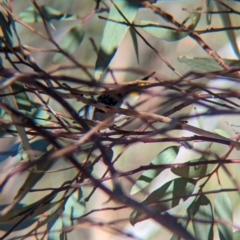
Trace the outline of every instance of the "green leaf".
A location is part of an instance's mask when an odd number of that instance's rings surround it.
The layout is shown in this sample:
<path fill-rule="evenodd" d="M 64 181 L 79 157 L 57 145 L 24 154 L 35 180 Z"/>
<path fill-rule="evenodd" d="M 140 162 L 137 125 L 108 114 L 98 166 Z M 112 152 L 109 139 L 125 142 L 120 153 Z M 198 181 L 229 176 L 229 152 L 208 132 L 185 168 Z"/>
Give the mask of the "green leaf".
<path fill-rule="evenodd" d="M 133 28 L 130 28 L 130 32 L 132 40 L 134 46 L 134 50 L 136 55 L 137 61 L 139 64 L 139 55 L 138 46 L 137 37 L 136 33 Z"/>
<path fill-rule="evenodd" d="M 159 213 L 170 209 L 176 206 L 180 203 L 181 200 L 186 201 L 190 195 L 191 195 L 194 190 L 196 183 L 196 181 L 189 179 L 179 178 L 170 181 L 166 183 L 162 186 L 150 194 L 142 203 L 142 204 L 153 207 Z M 130 221 L 132 225 L 136 224 L 136 223 L 149 218 L 149 217 L 141 212 L 137 211 L 133 211 L 130 216 Z"/>
<path fill-rule="evenodd" d="M 54 240 L 61 239 L 62 227 L 72 226 L 77 223 L 77 219 L 81 217 L 84 214 L 85 210 L 85 203 L 83 199 L 83 195 L 81 189 L 77 189 L 77 190 L 72 192 L 66 199 L 65 204 L 60 208 L 59 209 L 58 214 L 56 213 L 54 217 L 48 222 L 48 232 L 50 232 L 48 236 L 48 239 Z M 61 209 L 65 209 L 62 212 Z"/>
<path fill-rule="evenodd" d="M 34 119 L 36 123 L 37 119 L 47 120 L 51 118 L 50 114 L 45 110 L 38 109 L 35 111 L 31 111 L 33 112 L 32 116 Z"/>
<path fill-rule="evenodd" d="M 44 219 L 38 220 L 37 224 L 35 224 L 35 227 L 31 228 L 31 230 L 24 235 L 25 239 L 27 239 L 28 235 L 30 238 L 33 234 L 34 233 L 37 239 L 42 240 L 44 240 L 47 233 L 47 232 L 43 235 L 42 235 L 40 230 L 39 229 L 43 226 L 47 224 L 47 226 L 52 226 L 51 224 L 52 220 L 54 223 L 59 216 L 60 216 L 61 212 L 61 211 L 64 207 L 64 203 L 60 203 L 57 207 L 58 208 L 51 209 L 51 214 L 46 214 Z M 38 229 L 40 233 L 39 235 L 41 236 L 37 236 L 38 234 Z M 60 238 L 55 238 L 58 239 Z"/>
<path fill-rule="evenodd" d="M 229 30 L 224 32 L 226 32 L 226 33 L 233 50 L 235 54 L 239 59 L 240 57 L 240 53 L 238 47 L 237 38 L 235 33 L 234 30 Z M 223 24 L 223 26 L 228 28 L 232 27 L 230 16 L 230 14 L 228 13 L 221 13 L 219 14 Z M 225 11 L 229 9 L 227 8 L 221 4 L 217 2 L 215 3 L 219 11 Z"/>
<path fill-rule="evenodd" d="M 218 230 L 220 239 L 222 240 L 226 240 L 233 239 L 233 235 L 232 228 L 229 224 L 233 223 L 232 222 L 233 217 L 232 216 L 232 205 L 229 197 L 226 192 L 219 192 L 221 193 L 217 193 L 215 200 L 215 210 L 214 208 L 216 218 L 214 219 L 230 223 L 228 224 L 220 223 L 216 224 L 218 225 Z M 221 187 L 218 188 L 221 189 Z"/>
<path fill-rule="evenodd" d="M 41 124 L 41 123 L 46 124 L 46 122 L 40 120 L 46 120 L 50 119 L 51 116 L 50 115 L 47 111 L 42 109 L 44 106 L 41 104 L 34 102 L 34 100 L 30 100 L 26 92 L 24 86 L 20 83 L 16 82 L 12 84 L 12 89 L 14 94 L 13 98 L 14 97 L 17 103 L 18 110 L 19 110 L 25 114 L 25 115 L 30 117 L 33 118 L 36 123 Z M 16 94 L 15 93 L 15 92 L 20 92 Z M 6 112 L 5 115 L 8 115 Z"/>
<path fill-rule="evenodd" d="M 107 22 L 104 29 L 103 37 L 101 42 L 97 60 L 95 66 L 95 75 L 96 79 L 100 78 L 102 73 L 106 68 L 109 64 L 113 58 L 116 52 L 118 47 L 123 39 L 129 27 L 115 22 L 107 21 Z M 116 1 L 115 3 L 130 23 L 132 23 L 137 13 L 139 6 L 132 3 L 126 0 L 121 0 L 123 1 Z M 114 19 L 116 21 L 125 21 L 124 19 L 118 11 L 113 4 L 112 4 L 110 8 L 109 17 L 110 19 Z"/>
<path fill-rule="evenodd" d="M 0 14 L 0 22 L 1 30 L 8 45 L 13 46 L 13 37 L 11 29 L 11 25 L 6 19 L 2 13 L 1 11 Z M 2 45 L 2 41 L 0 41 L 0 46 Z"/>
<path fill-rule="evenodd" d="M 29 99 L 27 94 L 26 93 L 25 91 L 24 93 L 24 88 L 22 84 L 20 83 L 14 82 L 16 83 L 12 84 L 12 88 L 13 92 L 23 91 L 21 92 L 16 94 L 15 96 L 17 103 L 19 109 L 21 110 L 25 110 L 30 112 L 32 108 L 32 105 Z"/>
<path fill-rule="evenodd" d="M 143 29 L 150 34 L 156 37 L 169 42 L 176 41 L 180 40 L 188 36 L 189 34 L 188 32 L 184 32 L 180 30 L 182 29 L 177 30 L 173 30 L 166 26 L 163 26 L 158 23 L 153 22 L 149 21 L 142 20 L 141 23 L 141 24 L 146 25 L 150 25 L 148 26 L 142 26 Z M 182 25 L 185 25 L 189 20 L 190 22 L 191 23 L 187 26 L 186 27 L 191 30 L 193 30 L 197 25 L 200 19 L 201 15 L 202 14 L 196 13 L 191 13 L 182 23 Z M 201 10 L 202 8 L 200 7 L 195 10 Z"/>
<path fill-rule="evenodd" d="M 207 0 L 206 7 L 207 12 L 212 11 L 214 8 L 213 1 L 211 0 Z M 206 14 L 206 21 L 209 26 L 211 24 L 212 14 Z"/>
<path fill-rule="evenodd" d="M 4 149 L 5 152 L 0 155 L 0 163 L 3 164 L 7 164 L 7 161 L 9 161 L 8 157 L 13 157 L 17 160 L 15 160 L 16 163 L 20 161 L 21 159 L 21 158 L 19 154 L 19 147 L 21 143 L 22 142 L 18 142 L 14 144 L 13 143 L 12 141 L 10 145 L 9 143 Z M 6 139 L 6 141 L 10 139 L 11 138 L 7 137 L 6 138 L 1 136 L 1 138 L 4 142 Z M 1 181 L 0 186 L 0 191 L 1 193 L 4 184 Z M 0 126 L 1 127 L 2 123 Z M 13 137 L 12 139 L 14 139 Z"/>
<path fill-rule="evenodd" d="M 209 165 L 205 163 L 201 165 L 193 166 L 188 166 L 188 163 L 194 163 L 203 161 L 207 161 L 207 159 L 203 157 L 199 158 L 201 159 L 191 160 L 185 163 L 187 165 L 170 169 L 173 173 L 179 176 L 187 178 L 200 178 L 205 176 L 212 172 L 213 170 L 216 166 L 215 164 L 211 164 Z"/>
<path fill-rule="evenodd" d="M 214 59 L 206 58 L 201 58 L 197 57 L 195 58 L 183 56 L 178 57 L 178 59 L 179 62 L 187 64 L 192 70 L 204 72 L 209 72 L 223 70 L 223 69 Z M 226 63 L 231 66 L 238 67 L 240 67 L 240 62 L 239 60 L 231 59 L 223 59 L 225 63 Z"/>
<path fill-rule="evenodd" d="M 28 23 L 41 22 L 42 22 L 42 18 L 40 14 L 39 15 L 39 11 L 33 6 L 28 7 L 27 9 L 23 11 L 19 14 L 19 18 L 23 21 Z"/>
<path fill-rule="evenodd" d="M 200 19 L 201 15 L 200 13 L 191 13 L 182 23 L 182 25 L 186 25 L 187 22 L 190 22 L 188 26 L 185 27 L 189 28 L 187 29 L 194 30 L 198 23 Z M 201 11 L 202 9 L 202 7 L 199 7 L 194 10 Z"/>
<path fill-rule="evenodd" d="M 177 222 L 184 228 L 187 229 L 187 227 L 190 221 L 191 217 L 191 215 L 189 211 L 188 211 L 184 214 L 183 218 L 179 218 L 181 219 Z M 179 240 L 182 238 L 178 236 L 176 236 L 178 235 L 173 235 L 170 240 Z"/>
<path fill-rule="evenodd" d="M 79 189 L 73 193 L 68 199 L 65 205 L 63 214 L 64 216 L 63 221 L 63 225 L 66 226 L 70 226 L 77 223 L 77 218 L 79 218 L 84 214 L 86 206 L 83 198 L 83 194 L 81 190 Z"/>
<path fill-rule="evenodd" d="M 59 45 L 61 49 L 68 53 L 70 55 L 75 52 L 80 45 L 84 37 L 84 30 L 82 29 L 82 25 L 77 25 L 70 29 L 61 41 Z M 61 53 L 57 53 L 54 57 L 53 59 L 53 63 L 56 64 L 58 64 L 62 62 L 66 59 L 66 56 Z"/>
<path fill-rule="evenodd" d="M 201 195 L 197 200 L 192 203 L 188 209 L 188 210 L 191 214 L 193 227 L 196 238 L 196 239 L 203 240 L 212 240 L 213 238 L 213 232 L 214 220 L 212 206 L 210 201 L 205 195 Z M 202 221 L 201 222 L 195 221 L 196 220 L 194 219 Z"/>
<path fill-rule="evenodd" d="M 229 134 L 221 129 L 214 129 L 214 132 L 224 137 L 229 138 L 230 138 Z"/>
<path fill-rule="evenodd" d="M 0 225 L 5 225 L 14 224 L 16 223 L 22 219 L 23 215 L 27 214 L 28 215 L 26 219 L 24 220 L 32 219 L 36 218 L 36 220 L 38 219 L 40 215 L 52 208 L 58 203 L 56 202 L 52 202 L 52 201 L 54 197 L 51 193 L 39 200 L 33 203 L 28 205 L 19 203 L 15 205 L 13 209 L 6 214 L 0 217 Z M 8 206 L 7 205 L 5 206 L 1 206 L 1 209 L 3 209 Z"/>
<path fill-rule="evenodd" d="M 77 16 L 73 14 L 69 14 L 63 13 L 51 7 L 42 5 L 42 7 L 44 15 L 46 20 L 51 21 L 49 20 L 54 20 L 65 21 L 78 19 L 78 17 Z M 20 13 L 19 16 L 20 19 L 25 22 L 30 23 L 42 22 L 42 18 L 38 11 L 34 6 L 30 6 Z"/>
<path fill-rule="evenodd" d="M 13 95 L 9 95 L 12 94 L 13 93 L 11 84 L 9 86 L 3 89 L 2 92 L 4 94 L 8 94 L 8 96 L 3 97 L 2 100 L 3 102 L 7 104 L 11 107 L 16 110 L 18 110 L 18 107 L 15 96 Z M 31 151 L 31 147 L 30 147 L 28 138 L 26 134 L 25 129 L 24 127 L 18 125 L 14 125 L 14 128 L 12 129 L 16 130 L 20 137 L 25 150 L 27 151 Z M 13 114 L 10 117 L 10 119 L 14 122 L 19 122 L 19 117 Z M 30 160 L 32 160 L 32 156 L 30 154 L 29 156 Z M 5 81 L 5 80 L 6 79 L 2 80 Z"/>
<path fill-rule="evenodd" d="M 49 221 L 48 226 L 48 232 L 49 232 L 48 236 L 48 240 L 56 240 L 60 239 L 60 235 L 62 231 L 63 223 L 61 217 L 56 214 L 54 219 L 51 219 L 51 221 Z M 60 215 L 59 212 L 58 214 Z"/>
<path fill-rule="evenodd" d="M 163 171 L 164 171 L 164 168 L 160 168 L 158 169 L 148 170 L 144 171 L 138 179 L 134 186 L 132 187 L 130 195 L 131 194 L 132 195 L 137 193 L 143 189 L 147 186 L 148 186 L 151 181 Z M 154 158 L 150 164 L 151 165 L 170 164 L 175 160 L 179 151 L 180 146 L 172 146 L 165 149 L 161 152 Z"/>
<path fill-rule="evenodd" d="M 192 219 L 192 224 L 196 239 L 212 240 L 213 238 L 213 227 L 214 223 L 213 212 L 211 203 L 208 198 L 204 195 L 200 195 L 197 199 L 193 201 L 187 209 L 186 213 L 185 214 L 178 222 L 186 229 Z M 173 235 L 171 239 L 172 240 L 180 240 L 181 238 L 175 235 Z M 202 222 L 193 221 L 196 220 L 201 220 Z"/>
<path fill-rule="evenodd" d="M 240 238 L 240 230 L 239 230 L 233 233 L 233 240 L 239 240 Z"/>
<path fill-rule="evenodd" d="M 166 41 L 171 42 L 180 40 L 188 36 L 189 35 L 188 32 L 184 32 L 180 30 L 179 31 L 170 29 L 166 26 L 163 26 L 155 22 L 154 22 L 142 20 L 141 21 L 140 23 L 143 25 L 147 25 L 140 28 L 142 28 L 147 32 L 155 37 L 159 38 Z"/>
<path fill-rule="evenodd" d="M 196 105 L 194 104 L 193 103 L 194 110 L 196 117 L 197 122 L 199 127 L 202 129 L 203 129 L 203 122 L 201 116 L 200 118 L 201 114 L 200 115 Z"/>
<path fill-rule="evenodd" d="M 22 198 L 27 194 L 30 189 L 43 177 L 45 173 L 54 163 L 53 161 L 48 161 L 47 158 L 48 154 L 52 153 L 54 151 L 53 146 L 48 143 L 47 140 L 43 139 L 38 139 L 29 144 L 31 145 L 30 146 L 33 151 L 35 157 L 43 156 L 43 153 L 46 157 L 45 160 L 38 162 L 34 165 L 34 169 L 31 170 L 23 185 L 23 187 L 19 189 L 19 191 L 15 193 L 18 194 L 14 197 L 17 198 L 23 194 L 24 195 Z"/>

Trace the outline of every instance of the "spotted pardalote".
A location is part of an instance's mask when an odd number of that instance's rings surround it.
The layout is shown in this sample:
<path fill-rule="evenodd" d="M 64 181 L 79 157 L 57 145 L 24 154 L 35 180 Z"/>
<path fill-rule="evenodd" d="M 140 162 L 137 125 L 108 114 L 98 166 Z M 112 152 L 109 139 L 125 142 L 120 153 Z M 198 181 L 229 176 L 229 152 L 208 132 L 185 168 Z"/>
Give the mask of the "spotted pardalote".
<path fill-rule="evenodd" d="M 126 93 L 106 94 L 98 96 L 96 99 L 100 104 L 103 104 L 109 106 L 124 108 L 126 109 L 130 107 L 134 107 L 140 97 L 140 92 L 138 91 L 139 92 L 132 91 L 134 92 Z M 80 109 L 78 113 L 80 117 L 84 118 L 85 119 L 96 121 L 102 121 L 114 115 L 113 113 L 107 113 L 93 106 L 89 105 L 86 105 Z M 129 118 L 125 115 L 115 114 L 113 122 L 113 124 L 118 125 L 124 122 Z M 154 73 L 152 73 L 152 74 L 142 79 L 147 81 Z M 137 86 L 143 86 L 147 84 L 141 83 Z"/>

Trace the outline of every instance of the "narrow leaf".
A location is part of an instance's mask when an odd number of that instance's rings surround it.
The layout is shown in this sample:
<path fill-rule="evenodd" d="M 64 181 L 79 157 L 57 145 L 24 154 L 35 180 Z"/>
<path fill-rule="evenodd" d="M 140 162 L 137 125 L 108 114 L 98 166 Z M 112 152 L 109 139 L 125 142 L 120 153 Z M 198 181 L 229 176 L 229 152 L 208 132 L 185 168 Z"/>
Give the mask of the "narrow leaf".
<path fill-rule="evenodd" d="M 159 38 L 166 41 L 171 42 L 180 40 L 188 36 L 188 32 L 184 32 L 180 30 L 173 30 L 166 26 L 163 26 L 155 22 L 147 21 L 142 20 L 140 23 L 144 26 L 140 27 L 142 28 L 147 32 L 155 37 Z"/>
<path fill-rule="evenodd" d="M 206 58 L 195 58 L 183 56 L 178 57 L 178 59 L 179 62 L 187 64 L 190 68 L 197 71 L 208 72 L 223 70 L 223 69 L 214 59 Z M 240 66 L 240 62 L 239 60 L 229 59 L 223 59 L 225 63 L 226 63 L 231 66 L 238 67 Z"/>
<path fill-rule="evenodd" d="M 36 220 L 38 219 L 40 215 L 52 208 L 56 205 L 56 202 L 54 202 L 50 201 L 55 197 L 50 194 L 33 203 L 28 205 L 19 203 L 20 204 L 15 205 L 13 209 L 11 211 L 4 215 L 0 217 L 0 226 L 3 225 L 15 224 L 16 223 L 23 217 L 23 215 L 27 214 L 27 218 L 25 218 L 25 220 L 32 219 L 36 218 Z M 0 208 L 1 210 L 8 206 L 3 204 Z"/>
<path fill-rule="evenodd" d="M 218 228 L 219 236 L 221 240 L 226 240 L 233 239 L 233 234 L 231 226 L 229 224 L 231 224 L 232 222 L 233 217 L 232 216 L 232 205 L 229 197 L 227 193 L 225 192 L 221 192 L 217 194 L 215 200 L 215 207 L 214 212 L 215 210 L 216 220 L 218 220 L 223 221 L 229 223 L 227 224 L 222 223 L 218 223 Z"/>
<path fill-rule="evenodd" d="M 116 52 L 118 47 L 122 41 L 129 27 L 115 22 L 107 21 L 106 25 L 105 26 L 102 40 L 100 45 L 100 49 L 98 55 L 98 56 L 95 67 L 95 75 L 96 79 L 99 79 L 102 73 L 110 63 Z M 134 19 L 137 13 L 139 7 L 136 5 L 126 0 L 121 0 L 123 1 L 116 1 L 115 3 L 120 10 L 128 20 L 131 23 Z M 112 4 L 110 8 L 109 17 L 110 19 L 114 19 L 116 21 L 125 21 L 124 19 L 114 5 Z"/>
<path fill-rule="evenodd" d="M 84 37 L 84 32 L 82 28 L 82 25 L 78 25 L 76 26 L 75 26 L 69 30 L 62 40 L 59 45 L 61 48 L 63 50 L 69 54 L 70 55 L 74 53 L 80 45 Z M 54 57 L 53 59 L 53 63 L 56 64 L 58 64 L 62 62 L 66 59 L 66 56 L 61 53 L 57 53 Z"/>
<path fill-rule="evenodd" d="M 6 19 L 2 13 L 1 11 L 0 14 L 0 24 L 1 28 L 0 33 L 1 33 L 0 35 L 2 36 L 2 33 L 8 45 L 13 46 L 13 38 L 11 29 L 11 25 Z M 1 47 L 2 43 L 0 40 L 0 45 Z"/>
<path fill-rule="evenodd" d="M 20 189 L 16 194 L 15 198 L 19 198 L 19 201 L 23 198 L 34 185 L 43 177 L 45 173 L 44 172 L 48 170 L 54 163 L 51 161 L 46 161 L 42 160 L 44 161 L 38 162 L 36 164 L 28 176 L 23 184 L 23 188 Z M 33 155 L 38 156 L 45 154 L 46 158 L 42 158 L 47 160 L 47 155 L 51 153 L 52 153 L 53 149 L 52 145 L 51 145 L 44 139 L 38 139 L 31 143 L 30 145 L 35 154 Z M 34 172 L 35 169 L 38 172 Z"/>
<path fill-rule="evenodd" d="M 189 211 L 188 212 L 187 210 L 182 219 L 180 218 L 181 219 L 177 222 L 184 228 L 187 229 L 187 227 L 190 221 L 191 217 L 191 215 Z M 170 240 L 179 240 L 182 238 L 178 236 L 176 236 L 178 235 L 173 235 Z"/>
<path fill-rule="evenodd" d="M 200 13 L 191 13 L 182 23 L 182 25 L 186 25 L 187 22 L 190 22 L 188 26 L 185 26 L 189 29 L 194 30 L 198 23 L 200 19 L 201 15 Z M 202 7 L 199 7 L 194 10 L 198 11 L 201 11 L 202 9 Z"/>
<path fill-rule="evenodd" d="M 239 240 L 240 238 L 240 230 L 239 230 L 233 233 L 233 240 Z"/>
<path fill-rule="evenodd" d="M 44 15 L 48 21 L 53 20 L 67 21 L 68 20 L 74 20 L 78 18 L 76 15 L 72 14 L 66 14 L 59 11 L 51 7 L 47 6 L 42 6 L 43 11 Z M 19 14 L 19 18 L 23 21 L 28 23 L 41 22 L 42 22 L 42 18 L 38 11 L 35 7 L 31 6 L 30 6 Z"/>
<path fill-rule="evenodd" d="M 28 137 L 25 131 L 25 128 L 16 124 L 14 127 L 15 127 L 22 141 L 23 146 L 26 151 L 31 151 L 31 148 L 29 142 Z M 2 98 L 3 102 L 10 106 L 11 107 L 16 110 L 19 108 L 16 99 L 16 97 L 12 95 L 9 95 Z M 11 94 L 13 93 L 12 88 L 12 86 L 5 87 L 2 91 L 3 94 Z M 10 117 L 13 122 L 19 122 L 19 118 L 15 115 L 11 115 Z M 29 154 L 29 159 L 34 161 L 34 157 L 30 155 Z M 3 83 L 6 79 L 4 79 L 0 78 L 0 81 L 1 79 Z M 13 75 L 12 77 L 14 77 Z"/>
<path fill-rule="evenodd" d="M 236 34 L 235 34 L 234 30 L 228 30 L 230 31 L 225 31 L 226 33 L 233 50 L 235 54 L 239 59 L 240 57 L 240 53 L 238 47 Z M 222 21 L 223 25 L 223 26 L 228 28 L 232 27 L 230 16 L 230 14 L 228 13 L 220 13 L 220 17 Z M 219 11 L 224 11 L 228 10 L 227 8 L 220 3 L 216 2 L 215 4 L 216 4 Z"/>
<path fill-rule="evenodd" d="M 63 215 L 63 225 L 66 226 L 70 226 L 78 222 L 75 220 L 80 217 L 84 214 L 85 210 L 85 203 L 83 197 L 82 191 L 79 189 L 73 193 L 68 199 L 65 205 Z"/>
<path fill-rule="evenodd" d="M 138 179 L 134 186 L 132 187 L 130 195 L 131 194 L 132 195 L 137 193 L 143 189 L 147 186 L 148 186 L 150 182 L 164 170 L 163 168 L 159 168 L 159 169 L 148 170 L 144 171 Z M 158 165 L 163 164 L 171 164 L 176 158 L 179 151 L 180 146 L 172 146 L 165 149 L 161 152 L 154 158 L 150 164 L 150 166 Z"/>
<path fill-rule="evenodd" d="M 137 61 L 139 64 L 139 56 L 138 45 L 136 33 L 133 29 L 134 28 L 130 28 L 130 32 L 134 48 L 135 53 L 136 55 Z"/>
<path fill-rule="evenodd" d="M 213 232 L 214 220 L 212 206 L 210 201 L 205 195 L 201 195 L 196 201 L 192 203 L 188 210 L 192 215 L 192 222 L 194 231 L 196 238 L 196 239 L 203 240 L 212 240 L 213 238 Z M 196 221 L 198 220 L 202 221 L 200 222 Z"/>
<path fill-rule="evenodd" d="M 150 194 L 142 203 L 142 204 L 150 206 L 154 208 L 159 213 L 170 209 L 178 205 L 182 199 L 184 201 L 188 199 L 188 198 L 194 190 L 196 182 L 193 180 L 181 178 L 180 178 L 169 181 L 162 186 Z M 131 213 L 130 217 L 130 221 L 132 225 L 136 224 L 136 223 L 149 218 L 149 217 L 141 212 L 137 211 L 135 211 Z"/>
<path fill-rule="evenodd" d="M 223 130 L 221 129 L 214 129 L 214 132 L 224 137 L 229 138 L 230 138 L 229 134 Z"/>
<path fill-rule="evenodd" d="M 62 231 L 63 223 L 61 217 L 59 217 L 55 219 L 52 219 L 56 221 L 50 222 L 48 230 L 49 234 L 48 235 L 48 240 L 58 240 L 60 239 L 60 235 Z"/>
<path fill-rule="evenodd" d="M 31 116 L 34 118 L 34 122 L 38 123 L 36 122 L 38 122 L 37 119 L 47 120 L 50 119 L 50 115 L 46 110 L 36 109 L 35 111 L 35 108 L 32 112 Z"/>
<path fill-rule="evenodd" d="M 188 166 L 189 163 L 195 163 L 203 161 L 207 161 L 207 159 L 205 158 L 199 158 L 201 159 L 191 160 L 185 163 L 187 165 L 170 169 L 173 173 L 179 176 L 187 178 L 200 178 L 205 176 L 212 172 L 216 165 L 212 164 L 209 165 L 205 163 L 201 165 L 193 166 Z"/>
<path fill-rule="evenodd" d="M 174 30 L 168 28 L 170 27 L 160 25 L 160 24 L 149 21 L 146 21 L 142 20 L 140 24 L 147 25 L 142 27 L 145 31 L 154 36 L 161 39 L 169 42 L 176 41 L 180 40 L 188 36 L 189 34 L 188 32 L 184 32 L 180 29 Z M 193 30 L 197 25 L 200 19 L 201 15 L 202 14 L 196 13 L 191 13 L 182 23 L 182 25 L 184 25 L 188 22 L 190 22 L 188 26 L 185 26 L 189 29 Z M 195 10 L 201 10 L 202 8 L 200 7 Z"/>
<path fill-rule="evenodd" d="M 213 10 L 214 7 L 213 2 L 212 0 L 207 0 L 206 7 L 206 9 L 208 12 Z M 212 14 L 207 13 L 206 16 L 206 20 L 208 25 L 210 25 L 211 24 Z"/>
<path fill-rule="evenodd" d="M 17 103 L 19 109 L 22 109 L 27 111 L 31 111 L 31 103 L 25 91 L 24 93 L 24 88 L 22 84 L 20 83 L 14 82 L 16 83 L 12 84 L 12 88 L 13 92 L 23 91 L 19 93 L 15 95 L 15 96 Z"/>

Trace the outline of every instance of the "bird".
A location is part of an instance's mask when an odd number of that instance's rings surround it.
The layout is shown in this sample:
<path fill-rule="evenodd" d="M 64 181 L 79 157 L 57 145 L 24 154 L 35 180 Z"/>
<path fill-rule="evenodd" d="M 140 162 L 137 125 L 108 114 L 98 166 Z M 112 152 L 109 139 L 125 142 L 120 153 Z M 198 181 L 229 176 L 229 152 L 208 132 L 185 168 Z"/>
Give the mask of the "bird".
<path fill-rule="evenodd" d="M 109 112 L 106 112 L 93 106 L 89 105 L 84 105 L 78 112 L 78 116 L 84 119 L 88 120 L 88 122 L 92 122 L 93 126 L 97 124 L 97 122 L 101 122 L 115 115 L 113 121 L 111 125 L 119 126 L 123 124 L 125 121 L 129 119 L 129 117 L 125 115 L 117 114 Z M 127 91 L 126 93 L 120 93 L 104 94 L 97 96 L 96 100 L 101 104 L 108 106 L 115 107 L 123 108 L 127 109 L 132 106 L 133 107 L 137 102 L 141 95 L 140 91 L 136 92 L 137 91 L 130 91 L 132 92 Z M 154 72 L 149 75 L 141 79 L 141 80 L 146 81 L 152 76 L 156 73 Z M 139 83 L 138 86 L 144 86 L 147 84 L 145 83 Z"/>

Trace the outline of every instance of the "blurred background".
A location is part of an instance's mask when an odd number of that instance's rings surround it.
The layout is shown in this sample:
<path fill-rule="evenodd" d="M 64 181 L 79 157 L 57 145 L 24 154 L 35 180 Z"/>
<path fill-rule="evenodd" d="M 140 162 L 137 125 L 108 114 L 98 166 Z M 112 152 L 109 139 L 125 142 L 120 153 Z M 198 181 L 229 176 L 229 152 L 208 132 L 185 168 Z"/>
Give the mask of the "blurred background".
<path fill-rule="evenodd" d="M 85 32 L 84 40 L 73 56 L 80 63 L 88 68 L 90 72 L 94 75 L 97 53 L 92 44 L 90 39 L 94 40 L 95 46 L 99 48 L 103 34 L 105 24 L 105 20 L 99 19 L 97 15 L 108 16 L 107 12 L 89 14 L 95 9 L 96 2 L 92 0 L 67 0 L 57 0 L 45 1 L 39 1 L 39 3 L 53 8 L 65 13 L 69 13 L 79 16 L 79 19 L 68 21 L 51 21 L 56 29 L 51 31 L 53 37 L 58 44 L 69 29 L 84 20 L 83 28 Z M 172 234 L 151 220 L 146 220 L 133 226 L 127 222 L 132 209 L 127 208 L 117 211 L 101 211 L 93 213 L 89 217 L 94 220 L 95 224 L 91 222 L 77 225 L 76 229 L 68 234 L 69 239 L 130 239 L 111 230 L 108 226 L 100 223 L 123 219 L 123 220 L 113 224 L 115 228 L 136 236 L 136 239 L 170 239 Z M 155 76 L 162 79 L 177 79 L 177 75 L 167 67 L 165 63 L 137 36 L 138 51 L 137 57 L 129 30 L 124 37 L 109 67 L 114 70 L 115 68 L 124 70 L 113 72 L 118 82 L 132 81 L 142 78 L 150 73 L 155 72 Z M 148 43 L 152 45 L 180 74 L 184 74 L 191 70 L 189 66 L 178 61 L 178 56 L 201 57 L 210 57 L 199 45 L 198 43 L 189 37 L 184 38 L 178 41 L 168 42 L 152 36 L 139 27 L 138 30 Z M 116 168 L 123 172 L 128 171 L 142 165 L 148 165 L 160 151 L 174 143 L 136 143 L 127 148 L 116 163 Z M 140 96 L 143 103 L 138 109 L 142 111 L 157 113 L 162 113 L 172 107 L 161 104 L 167 99 L 169 91 L 162 87 L 157 87 L 148 90 Z M 206 34 L 201 34 L 201 38 L 215 51 L 223 58 L 237 59 L 230 45 L 225 31 Z M 202 117 L 201 121 L 205 130 L 213 131 L 213 129 L 220 128 L 227 132 L 230 137 L 236 137 L 237 128 L 231 127 L 226 123 L 239 124 L 239 118 L 235 115 L 226 115 L 211 117 Z M 190 14 L 182 8 L 195 9 L 201 5 L 203 1 L 158 1 L 155 5 L 160 7 L 181 22 Z M 54 48 L 53 44 L 41 38 L 17 22 L 16 27 L 23 45 L 41 49 L 50 49 Z M 58 187 L 63 183 L 69 181 L 77 171 L 73 169 L 51 174 L 46 174 L 44 178 L 38 181 L 34 188 L 49 187 Z M 0 194 L 1 205 L 10 204 L 17 190 L 27 178 L 28 174 L 18 174 L 10 179 Z M 96 209 L 116 207 L 120 205 L 112 201 L 109 202 L 109 197 L 97 189 L 93 195 L 86 204 L 86 212 Z M 31 55 L 39 66 L 47 72 L 59 66 L 52 63 L 55 53 L 51 52 L 32 51 Z M 137 13 L 134 23 L 139 23 L 142 19 L 168 25 L 163 19 L 153 13 L 150 9 L 140 8 Z M 149 193 L 174 177 L 170 170 L 166 170 L 145 190 Z M 219 15 L 212 15 L 212 23 L 208 27 L 206 23 L 206 18 L 203 14 L 196 29 L 218 28 L 223 26 Z M 1 153 L 10 148 L 17 148 L 20 141 L 17 137 L 0 138 Z M 233 209 L 233 218 L 238 224 L 240 214 L 239 197 L 237 193 L 229 193 Z M 198 154 L 192 150 L 181 147 L 180 152 L 176 161 L 180 163 L 196 158 Z M 129 178 L 119 178 L 126 194 L 130 193 L 132 186 L 141 173 L 137 173 Z M 13 13 L 17 16 L 32 4 L 31 1 L 19 0 L 13 2 Z M 85 72 L 78 68 L 76 69 L 61 69 L 56 74 L 60 74 L 87 79 Z M 24 204 L 35 201 L 44 193 L 35 192 L 23 199 Z M 53 170 L 71 166 L 63 159 L 59 159 L 49 170 Z M 94 176 L 101 177 L 107 167 L 100 162 L 94 169 Z M 232 165 L 228 169 L 238 182 L 239 178 L 239 166 Z M 171 210 L 171 213 L 183 214 L 188 202 L 184 203 Z M 18 161 L 15 157 L 11 156 L 0 163 L 2 168 Z M 229 149 L 217 144 L 211 151 L 216 151 L 219 157 Z M 232 182 L 224 172 L 219 172 L 221 178 L 227 187 L 232 186 Z M 43 23 L 27 23 L 39 32 L 45 33 Z M 58 103 L 51 99 L 50 104 L 55 111 L 65 113 Z M 194 114 L 194 106 L 190 105 L 177 114 Z M 22 235 L 33 226 L 29 226 L 27 230 L 15 231 L 6 240 Z M 193 134 L 183 131 L 173 131 L 172 136 L 190 136 Z M 83 104 L 74 100 L 68 100 L 77 112 Z M 217 183 L 217 179 L 213 177 L 205 190 L 214 189 Z M 226 85 L 223 79 L 221 83 L 221 88 L 234 89 L 239 89 L 235 84 Z M 114 146 L 114 158 L 123 151 L 124 146 Z M 236 1 L 228 1 L 232 8 L 240 10 L 240 4 Z M 233 26 L 239 22 L 239 15 L 231 15 L 231 21 Z M 93 187 L 83 187 L 83 193 L 86 197 Z M 11 68 L 11 66 L 2 53 L 4 67 Z M 144 123 L 137 120 L 131 127 L 138 128 Z M 103 81 L 112 83 L 113 79 L 109 73 Z M 230 157 L 239 159 L 239 152 L 234 151 Z M 211 81 L 201 80 L 210 87 L 215 85 Z M 141 72 L 132 73 L 124 69 L 133 68 Z M 32 71 L 23 64 L 20 68 L 23 71 Z M 134 198 L 142 200 L 144 194 L 137 194 Z M 197 125 L 197 120 L 193 119 L 188 122 L 193 125 Z M 206 111 L 201 105 L 197 106 L 199 112 Z M 205 149 L 206 145 L 199 143 L 198 149 Z M 68 59 L 60 66 L 72 64 Z M 111 7 L 110 1 L 104 1 L 105 6 Z M 157 123 L 153 126 L 157 128 L 162 125 Z M 65 144 L 70 145 L 71 141 L 66 140 Z M 111 187 L 111 180 L 105 184 Z M 214 202 L 214 194 L 209 197 Z M 35 237 L 29 237 L 26 239 L 38 239 Z M 1 173 L 3 180 L 6 173 Z M 44 225 L 40 230 L 44 232 Z M 240 43 L 240 38 L 238 38 L 238 46 Z M 214 239 L 219 239 L 217 234 Z M 239 30 L 234 33 L 240 34 Z"/>

